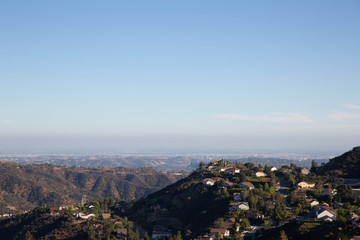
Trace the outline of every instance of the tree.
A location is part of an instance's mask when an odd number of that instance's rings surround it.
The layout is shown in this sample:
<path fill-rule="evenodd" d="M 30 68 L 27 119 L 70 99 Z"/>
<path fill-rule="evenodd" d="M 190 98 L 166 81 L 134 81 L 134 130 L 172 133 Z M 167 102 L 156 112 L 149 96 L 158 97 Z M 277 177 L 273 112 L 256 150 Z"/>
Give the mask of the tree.
<path fill-rule="evenodd" d="M 271 187 L 276 187 L 277 180 L 276 176 L 274 172 L 271 172 L 269 176 L 270 176 L 271 179 L 270 184 Z"/>
<path fill-rule="evenodd" d="M 274 196 L 275 203 L 275 207 L 274 211 L 275 217 L 277 220 L 281 220 L 286 219 L 286 218 L 288 214 L 286 210 L 286 207 L 284 199 L 279 193 L 275 193 Z"/>
<path fill-rule="evenodd" d="M 110 239 L 111 235 L 111 233 L 115 231 L 115 227 L 113 223 L 108 220 L 106 221 L 105 221 L 103 225 L 104 227 L 104 235 L 106 239 Z"/>
<path fill-rule="evenodd" d="M 310 231 L 308 230 L 310 229 L 303 225 L 301 226 L 300 226 L 298 230 L 301 235 L 305 235 L 309 233 Z"/>
<path fill-rule="evenodd" d="M 268 192 L 269 192 L 269 188 L 270 190 L 269 185 L 267 182 L 264 184 L 264 190 Z"/>
<path fill-rule="evenodd" d="M 220 228 L 222 227 L 224 223 L 224 219 L 222 218 L 217 218 L 219 219 L 215 220 L 213 225 L 215 226 L 213 227 Z"/>
<path fill-rule="evenodd" d="M 218 166 L 222 167 L 225 166 L 225 162 L 224 159 L 222 159 L 218 161 Z"/>
<path fill-rule="evenodd" d="M 144 240 L 149 240 L 150 238 L 147 232 L 145 232 L 144 237 L 143 236 Z"/>
<path fill-rule="evenodd" d="M 27 231 L 24 236 L 24 240 L 35 240 L 34 236 L 32 235 L 30 231 Z"/>
<path fill-rule="evenodd" d="M 235 240 L 243 240 L 243 239 L 240 233 L 236 233 L 233 235 L 234 239 Z"/>
<path fill-rule="evenodd" d="M 240 223 L 240 224 L 243 229 L 249 229 L 251 225 L 250 226 L 250 222 L 249 219 L 245 218 L 242 218 L 241 222 Z"/>
<path fill-rule="evenodd" d="M 252 208 L 256 208 L 256 205 L 257 201 L 255 197 L 256 196 L 250 195 L 248 198 L 248 202 L 250 207 Z"/>
<path fill-rule="evenodd" d="M 288 238 L 284 230 L 281 230 L 280 233 L 279 238 L 277 239 L 282 240 L 288 240 Z"/>
<path fill-rule="evenodd" d="M 240 224 L 238 223 L 234 223 L 232 229 L 232 233 L 237 233 L 239 228 L 240 228 Z"/>
<path fill-rule="evenodd" d="M 201 170 L 204 169 L 205 166 L 203 162 L 200 162 L 199 165 L 199 167 Z"/>
<path fill-rule="evenodd" d="M 312 160 L 311 164 L 311 168 L 310 171 L 312 172 L 316 172 L 316 170 L 318 166 L 316 162 L 314 161 L 316 160 Z"/>
<path fill-rule="evenodd" d="M 254 166 L 254 164 L 250 162 L 246 162 L 248 163 L 245 163 L 245 165 L 247 168 L 248 169 L 252 169 Z"/>
<path fill-rule="evenodd" d="M 181 232 L 179 231 L 178 231 L 176 236 L 175 236 L 174 240 L 182 240 Z"/>
<path fill-rule="evenodd" d="M 264 173 L 267 173 L 265 174 L 270 175 L 271 174 L 271 170 L 269 166 L 267 165 L 265 165 L 264 169 Z"/>
<path fill-rule="evenodd" d="M 294 175 L 289 173 L 288 176 L 288 180 L 293 186 L 295 184 L 296 180 L 296 179 Z"/>
<path fill-rule="evenodd" d="M 269 188 L 269 192 L 272 196 L 275 192 L 275 188 L 273 186 Z"/>
<path fill-rule="evenodd" d="M 108 211 L 108 201 L 105 197 L 104 202 L 104 212 L 107 213 Z"/>
<path fill-rule="evenodd" d="M 242 172 L 240 174 L 240 180 L 241 182 L 245 182 L 247 179 L 246 175 Z"/>
<path fill-rule="evenodd" d="M 135 240 L 139 239 L 139 235 L 133 231 L 131 230 L 133 229 L 128 229 L 128 234 L 127 235 L 128 239 Z"/>

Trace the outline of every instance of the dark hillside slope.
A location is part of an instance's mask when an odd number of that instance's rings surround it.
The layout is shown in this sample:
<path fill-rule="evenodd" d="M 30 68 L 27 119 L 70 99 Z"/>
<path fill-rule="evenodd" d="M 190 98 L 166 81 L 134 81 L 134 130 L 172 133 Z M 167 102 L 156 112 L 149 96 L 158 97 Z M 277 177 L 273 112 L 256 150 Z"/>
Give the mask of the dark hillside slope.
<path fill-rule="evenodd" d="M 350 178 L 356 178 L 360 179 L 360 147 L 356 147 L 352 149 L 353 150 L 347 152 L 340 156 L 336 157 L 332 159 L 326 164 L 318 169 L 318 173 L 324 175 L 343 177 Z"/>
<path fill-rule="evenodd" d="M 219 196 L 219 190 L 216 185 L 209 187 L 204 186 L 201 181 L 204 177 L 201 173 L 195 172 L 189 176 L 161 190 L 150 195 L 146 198 L 136 202 L 130 212 L 130 218 L 136 221 L 148 231 L 151 232 L 154 225 L 164 224 L 164 221 L 174 229 L 184 229 L 184 234 L 190 237 L 198 236 L 205 233 L 206 229 L 211 226 L 215 219 L 223 216 L 227 213 L 229 206 L 229 200 Z"/>
<path fill-rule="evenodd" d="M 131 200 L 141 198 L 170 184 L 184 177 L 160 172 L 150 168 L 125 168 L 103 169 L 71 168 L 57 166 L 44 164 L 42 165 L 22 165 L 6 162 L 0 162 L 0 212 L 7 212 L 17 209 L 31 209 L 39 205 L 69 205 L 80 204 L 84 194 L 88 199 L 109 197 L 115 199 Z"/>

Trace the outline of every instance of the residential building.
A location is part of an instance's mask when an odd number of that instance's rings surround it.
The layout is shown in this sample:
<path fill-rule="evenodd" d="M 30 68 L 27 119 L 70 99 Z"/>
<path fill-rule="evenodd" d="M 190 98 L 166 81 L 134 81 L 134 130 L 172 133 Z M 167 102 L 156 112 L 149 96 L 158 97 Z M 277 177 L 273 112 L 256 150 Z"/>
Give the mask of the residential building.
<path fill-rule="evenodd" d="M 300 182 L 296 185 L 300 188 L 313 188 L 315 187 L 315 183 L 313 182 L 307 182 L 301 181 L 303 182 Z"/>
<path fill-rule="evenodd" d="M 241 182 L 238 184 L 239 188 L 242 188 L 251 190 L 255 188 L 255 186 L 250 182 Z"/>

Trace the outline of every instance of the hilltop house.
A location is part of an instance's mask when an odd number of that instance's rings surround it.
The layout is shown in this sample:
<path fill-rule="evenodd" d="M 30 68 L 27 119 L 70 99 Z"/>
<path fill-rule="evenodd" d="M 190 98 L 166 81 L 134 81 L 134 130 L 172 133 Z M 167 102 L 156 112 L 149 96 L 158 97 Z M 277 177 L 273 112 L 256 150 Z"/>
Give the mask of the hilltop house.
<path fill-rule="evenodd" d="M 327 221 L 331 222 L 335 220 L 335 216 L 336 216 L 335 212 L 325 209 L 321 209 L 316 212 L 316 219 L 320 220 Z"/>
<path fill-rule="evenodd" d="M 152 239 L 162 238 L 166 238 L 166 239 L 171 236 L 171 231 L 170 231 L 161 224 L 156 224 L 155 226 L 154 224 L 152 235 Z"/>
<path fill-rule="evenodd" d="M 212 179 L 216 181 L 216 182 L 219 181 L 220 181 L 224 178 L 218 177 L 213 177 Z"/>
<path fill-rule="evenodd" d="M 253 212 L 247 212 L 246 214 L 246 218 L 251 219 L 258 219 L 263 218 L 263 215 L 259 214 L 261 213 Z"/>
<path fill-rule="evenodd" d="M 241 194 L 239 193 L 233 193 L 234 202 L 235 201 L 241 201 L 242 199 Z"/>
<path fill-rule="evenodd" d="M 82 212 L 77 213 L 73 214 L 75 217 L 87 220 L 88 219 L 95 217 L 95 214 L 91 213 L 89 214 Z"/>
<path fill-rule="evenodd" d="M 231 187 L 234 183 L 227 181 L 223 181 L 222 184 L 223 187 Z"/>
<path fill-rule="evenodd" d="M 211 228 L 210 231 L 210 236 L 217 239 L 223 239 L 222 238 L 230 235 L 230 231 L 224 228 Z M 218 238 L 217 237 L 218 235 Z"/>
<path fill-rule="evenodd" d="M 330 208 L 330 205 L 325 202 L 323 202 L 318 206 L 322 209 L 325 209 L 330 210 L 331 206 Z"/>
<path fill-rule="evenodd" d="M 219 172 L 225 172 L 227 169 L 227 167 L 218 167 L 215 169 Z"/>
<path fill-rule="evenodd" d="M 255 188 L 255 186 L 250 182 L 241 182 L 238 184 L 239 188 L 247 189 L 251 190 Z"/>
<path fill-rule="evenodd" d="M 351 223 L 355 226 L 359 228 L 360 226 L 360 217 L 356 214 L 352 212 L 346 217 L 349 220 L 351 220 Z"/>
<path fill-rule="evenodd" d="M 120 237 L 126 237 L 127 235 L 127 229 L 125 228 L 118 228 L 117 231 L 117 235 Z"/>
<path fill-rule="evenodd" d="M 310 200 L 310 202 L 309 202 L 311 207 L 314 207 L 319 205 L 320 203 L 316 200 L 312 199 L 314 200 Z"/>
<path fill-rule="evenodd" d="M 207 170 L 211 171 L 217 167 L 212 165 L 207 165 L 206 168 Z"/>
<path fill-rule="evenodd" d="M 307 182 L 301 181 L 303 182 L 300 182 L 296 185 L 300 188 L 313 188 L 315 187 L 315 183 L 313 182 Z"/>
<path fill-rule="evenodd" d="M 212 179 L 208 178 L 206 178 L 202 180 L 202 183 L 205 185 L 209 186 L 213 186 L 214 185 L 216 181 Z"/>
<path fill-rule="evenodd" d="M 342 178 L 336 178 L 334 181 L 335 184 L 340 185 L 344 185 L 345 184 L 345 180 Z"/>
<path fill-rule="evenodd" d="M 263 177 L 265 178 L 261 178 L 261 182 L 266 183 L 267 182 L 271 182 L 271 178 L 267 177 Z"/>
<path fill-rule="evenodd" d="M 225 172 L 229 174 L 236 174 L 240 173 L 240 169 L 236 168 L 228 168 L 228 170 L 227 168 Z"/>
<path fill-rule="evenodd" d="M 248 202 L 240 202 L 238 206 L 238 210 L 239 209 L 246 211 L 249 210 L 249 206 Z"/>
<path fill-rule="evenodd" d="M 273 167 L 269 170 L 272 172 L 277 171 L 279 169 L 275 167 Z"/>
<path fill-rule="evenodd" d="M 240 209 L 245 211 L 249 210 L 249 206 L 248 202 L 232 202 L 229 204 L 230 208 L 229 206 L 229 211 L 236 210 L 236 209 Z"/>
<path fill-rule="evenodd" d="M 295 194 L 293 195 L 299 198 L 305 198 L 307 197 L 306 194 L 305 190 L 299 189 L 294 190 L 292 193 L 292 194 Z"/>
<path fill-rule="evenodd" d="M 266 173 L 262 172 L 258 171 L 260 172 L 257 172 L 255 173 L 256 177 L 265 177 L 268 175 Z"/>
<path fill-rule="evenodd" d="M 306 168 L 302 168 L 301 170 L 301 174 L 306 175 L 307 175 L 311 172 Z"/>
<path fill-rule="evenodd" d="M 335 189 L 328 188 L 324 189 L 321 193 L 322 196 L 335 196 L 337 194 L 337 190 Z"/>

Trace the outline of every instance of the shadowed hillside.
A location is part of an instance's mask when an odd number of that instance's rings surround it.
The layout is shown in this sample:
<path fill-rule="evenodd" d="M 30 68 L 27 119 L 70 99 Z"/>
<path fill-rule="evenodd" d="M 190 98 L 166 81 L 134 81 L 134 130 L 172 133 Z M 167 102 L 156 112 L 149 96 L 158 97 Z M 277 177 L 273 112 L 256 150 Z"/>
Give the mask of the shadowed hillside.
<path fill-rule="evenodd" d="M 136 202 L 131 210 L 130 217 L 135 220 L 148 231 L 151 232 L 153 224 L 163 224 L 163 221 L 173 229 L 184 229 L 188 237 L 203 234 L 205 229 L 209 226 L 218 218 L 227 213 L 229 205 L 229 199 L 218 196 L 218 186 L 206 187 L 200 182 L 204 178 L 204 174 L 194 171 L 191 175 L 159 191 L 149 195 L 147 198 Z"/>
<path fill-rule="evenodd" d="M 71 168 L 57 166 L 44 164 L 42 165 L 22 165 L 6 162 L 0 162 L 0 211 L 5 211 L 19 209 L 31 209 L 39 205 L 57 205 L 80 204 L 83 194 L 87 199 L 102 198 L 109 197 L 115 199 L 120 199 L 129 200 L 141 198 L 174 182 L 184 177 L 160 172 L 150 168 L 125 168 L 103 169 Z"/>
<path fill-rule="evenodd" d="M 332 159 L 326 164 L 323 166 L 319 168 L 318 173 L 322 175 L 328 175 L 341 177 L 352 178 L 360 178 L 360 171 L 359 173 L 360 165 L 360 147 L 356 147 L 352 149 L 353 150 L 347 152 L 340 156 L 336 157 Z"/>

